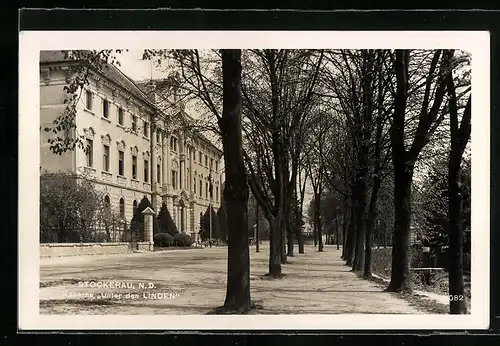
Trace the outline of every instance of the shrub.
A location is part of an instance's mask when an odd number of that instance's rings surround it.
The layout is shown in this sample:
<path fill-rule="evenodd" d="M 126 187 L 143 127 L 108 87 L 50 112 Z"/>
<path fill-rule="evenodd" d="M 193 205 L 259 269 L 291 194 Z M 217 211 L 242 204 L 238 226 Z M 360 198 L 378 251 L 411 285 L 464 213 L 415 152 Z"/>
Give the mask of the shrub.
<path fill-rule="evenodd" d="M 170 246 L 172 245 L 174 241 L 174 237 L 167 233 L 158 233 L 153 236 L 153 239 L 155 246 L 161 247 L 165 247 Z"/>
<path fill-rule="evenodd" d="M 173 237 L 174 241 L 174 244 L 177 246 L 184 247 L 188 247 L 192 245 L 193 243 L 193 242 L 192 238 L 188 235 L 184 233 L 179 233 L 181 234 L 178 234 Z"/>
<path fill-rule="evenodd" d="M 158 228 L 158 232 L 165 233 L 167 233 L 173 236 L 179 233 L 175 224 L 169 212 L 165 203 L 163 202 L 160 209 L 158 216 L 158 220 L 159 224 Z"/>
<path fill-rule="evenodd" d="M 212 240 L 221 238 L 218 218 L 216 213 L 213 207 L 208 207 L 202 217 L 200 221 L 200 226 L 201 228 L 199 233 L 202 240 L 206 240 L 210 238 L 210 213 L 211 211 L 212 235 Z"/>

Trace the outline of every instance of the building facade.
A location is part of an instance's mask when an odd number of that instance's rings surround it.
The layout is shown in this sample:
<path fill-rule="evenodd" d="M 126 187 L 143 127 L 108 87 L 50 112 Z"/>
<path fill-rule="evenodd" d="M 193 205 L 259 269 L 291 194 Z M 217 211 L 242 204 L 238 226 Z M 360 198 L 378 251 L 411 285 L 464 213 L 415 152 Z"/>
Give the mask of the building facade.
<path fill-rule="evenodd" d="M 61 155 L 55 154 L 50 148 L 49 139 L 61 135 L 43 131 L 45 126 L 50 126 L 66 109 L 64 86 L 73 78 L 71 66 L 80 62 L 72 60 L 65 60 L 62 52 L 42 51 L 40 62 L 40 81 L 41 171 L 56 172 L 61 171 L 70 172 L 93 179 L 97 187 L 105 191 L 105 201 L 122 219 L 130 221 L 141 199 L 145 196 L 151 201 L 155 212 L 159 212 L 162 202 L 166 205 L 179 231 L 189 234 L 197 242 L 199 238 L 200 217 L 211 204 L 215 210 L 219 209 L 222 196 L 221 185 L 221 160 L 223 153 L 205 137 L 200 134 L 194 134 L 178 124 L 187 122 L 191 119 L 181 106 L 172 105 L 166 117 L 152 97 L 115 67 L 111 65 L 104 69 L 89 69 L 88 82 L 79 94 L 76 105 L 75 130 L 66 136 L 78 136 L 89 150 L 78 147 Z"/>

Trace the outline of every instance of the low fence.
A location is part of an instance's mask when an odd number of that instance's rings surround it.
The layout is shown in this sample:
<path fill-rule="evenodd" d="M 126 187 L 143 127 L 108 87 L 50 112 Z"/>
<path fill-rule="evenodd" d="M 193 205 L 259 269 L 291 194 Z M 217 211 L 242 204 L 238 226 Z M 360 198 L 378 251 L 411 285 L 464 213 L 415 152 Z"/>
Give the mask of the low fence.
<path fill-rule="evenodd" d="M 78 256 L 81 255 L 93 255 L 112 254 L 129 253 L 134 252 L 130 242 L 107 242 L 103 243 L 50 243 L 40 244 L 40 258 L 55 257 Z M 141 243 L 138 243 L 138 248 L 142 249 Z"/>

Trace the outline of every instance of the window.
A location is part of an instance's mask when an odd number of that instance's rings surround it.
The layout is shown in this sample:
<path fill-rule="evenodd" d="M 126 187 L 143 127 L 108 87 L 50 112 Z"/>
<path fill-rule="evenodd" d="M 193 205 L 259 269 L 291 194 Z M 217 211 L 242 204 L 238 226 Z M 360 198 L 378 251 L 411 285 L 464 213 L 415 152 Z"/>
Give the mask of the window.
<path fill-rule="evenodd" d="M 137 130 L 137 117 L 134 115 L 132 115 L 132 131 L 136 132 Z"/>
<path fill-rule="evenodd" d="M 196 149 L 193 149 L 192 154 L 192 158 L 195 163 L 196 161 Z"/>
<path fill-rule="evenodd" d="M 137 156 L 133 155 L 132 156 L 132 179 L 137 179 Z"/>
<path fill-rule="evenodd" d="M 110 208 L 110 199 L 108 195 L 107 194 L 104 198 L 105 207 L 108 211 Z"/>
<path fill-rule="evenodd" d="M 172 171 L 172 185 L 173 189 L 177 189 L 177 171 L 173 170 Z"/>
<path fill-rule="evenodd" d="M 196 178 L 194 178 L 193 192 L 196 193 Z"/>
<path fill-rule="evenodd" d="M 93 167 L 93 141 L 89 139 L 87 139 L 86 142 L 86 166 L 89 167 Z"/>
<path fill-rule="evenodd" d="M 109 115 L 109 104 L 108 100 L 104 99 L 103 100 L 103 114 L 102 112 L 103 117 L 107 119 Z"/>
<path fill-rule="evenodd" d="M 161 165 L 159 164 L 157 164 L 157 182 L 160 183 L 161 181 Z"/>
<path fill-rule="evenodd" d="M 213 160 L 214 159 L 210 158 L 210 166 L 209 166 L 211 170 L 213 167 Z"/>
<path fill-rule="evenodd" d="M 209 186 L 210 199 L 212 200 L 213 198 L 213 185 L 211 182 Z"/>
<path fill-rule="evenodd" d="M 172 136 L 170 142 L 170 149 L 173 151 L 177 152 L 177 138 Z"/>
<path fill-rule="evenodd" d="M 208 190 L 209 190 L 208 186 L 208 182 L 206 182 L 205 185 L 205 198 L 208 198 Z"/>
<path fill-rule="evenodd" d="M 148 160 L 144 160 L 144 181 L 147 182 L 148 182 L 149 178 L 148 180 L 149 174 L 149 162 Z"/>
<path fill-rule="evenodd" d="M 199 152 L 199 162 L 201 166 L 202 164 L 202 154 L 203 153 Z"/>
<path fill-rule="evenodd" d="M 220 187 L 216 186 L 216 201 L 220 200 L 219 199 L 219 188 Z"/>
<path fill-rule="evenodd" d="M 86 93 L 86 101 L 85 105 L 86 109 L 91 110 L 92 110 L 92 104 L 93 96 L 91 91 L 87 90 Z"/>
<path fill-rule="evenodd" d="M 149 134 L 149 130 L 147 129 L 149 129 L 148 124 L 145 120 L 144 123 L 144 127 L 143 131 L 144 129 L 143 133 L 144 137 L 148 138 Z"/>
<path fill-rule="evenodd" d="M 133 215 L 135 215 L 137 209 L 138 203 L 135 199 L 133 202 Z"/>
<path fill-rule="evenodd" d="M 199 196 L 202 197 L 202 181 L 200 178 L 199 183 Z"/>
<path fill-rule="evenodd" d="M 156 133 L 156 141 L 159 145 L 161 142 L 161 134 L 160 130 L 157 130 Z"/>
<path fill-rule="evenodd" d="M 120 198 L 119 205 L 119 213 L 121 219 L 125 218 L 125 203 L 123 198 Z"/>
<path fill-rule="evenodd" d="M 182 174 L 179 174 L 179 188 L 181 188 L 182 190 L 183 185 L 183 181 L 182 177 L 183 178 Z"/>
<path fill-rule="evenodd" d="M 124 152 L 120 150 L 119 152 L 118 173 L 121 177 L 122 176 L 124 175 Z"/>
<path fill-rule="evenodd" d="M 124 110 L 122 108 L 118 108 L 118 123 L 119 125 L 123 125 L 124 119 Z"/>
<path fill-rule="evenodd" d="M 109 172 L 109 161 L 110 157 L 109 152 L 109 147 L 108 145 L 104 145 L 103 150 L 104 148 L 103 159 L 103 170 L 107 172 Z"/>
<path fill-rule="evenodd" d="M 208 157 L 205 153 L 205 166 L 208 166 Z"/>
<path fill-rule="evenodd" d="M 216 161 L 215 164 L 215 170 L 217 173 L 219 169 L 218 166 L 218 161 Z"/>

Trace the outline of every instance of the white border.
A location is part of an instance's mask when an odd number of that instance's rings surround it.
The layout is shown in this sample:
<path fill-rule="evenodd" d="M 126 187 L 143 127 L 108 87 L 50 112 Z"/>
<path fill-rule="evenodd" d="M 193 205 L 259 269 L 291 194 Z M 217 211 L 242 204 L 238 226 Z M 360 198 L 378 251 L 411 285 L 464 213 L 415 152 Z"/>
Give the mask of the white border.
<path fill-rule="evenodd" d="M 383 31 L 266 31 L 174 31 L 166 32 L 83 31 L 57 32 L 25 31 L 20 33 L 19 100 L 19 249 L 19 326 L 20 330 L 73 329 L 79 330 L 102 329 L 214 330 L 275 329 L 327 329 L 487 329 L 489 322 L 489 231 L 490 209 L 489 204 L 490 182 L 490 103 L 489 94 L 490 40 L 488 31 L 429 31 L 425 32 Z M 337 48 L 365 49 L 386 48 L 409 48 L 418 49 L 453 48 L 466 50 L 472 53 L 472 89 L 475 97 L 472 106 L 472 229 L 472 299 L 471 314 L 462 316 L 442 315 L 361 315 L 353 314 L 331 315 L 251 315 L 213 316 L 193 315 L 171 316 L 125 316 L 121 315 L 105 316 L 39 316 L 39 159 L 39 50 L 117 48 L 139 49 L 146 48 L 172 48 L 178 48 Z"/>

